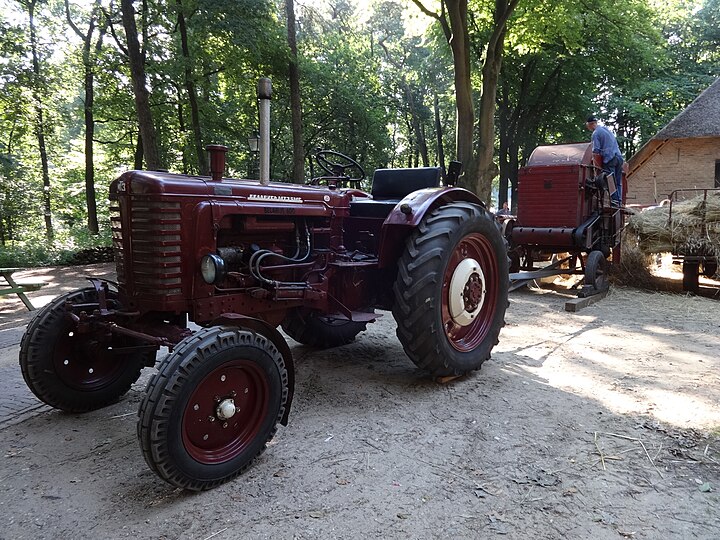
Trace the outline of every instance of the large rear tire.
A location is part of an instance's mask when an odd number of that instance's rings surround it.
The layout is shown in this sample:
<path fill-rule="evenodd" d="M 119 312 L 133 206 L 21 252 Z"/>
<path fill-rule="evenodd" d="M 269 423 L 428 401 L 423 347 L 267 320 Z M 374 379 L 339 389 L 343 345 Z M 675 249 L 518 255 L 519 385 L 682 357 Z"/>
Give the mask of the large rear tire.
<path fill-rule="evenodd" d="M 41 400 L 52 407 L 70 412 L 85 412 L 101 408 L 115 402 L 130 389 L 131 385 L 138 379 L 142 368 L 153 363 L 156 351 L 137 351 L 139 342 L 128 337 L 116 335 L 104 330 L 80 332 L 70 316 L 73 304 L 82 304 L 84 312 L 92 312 L 98 301 L 96 289 L 88 287 L 62 295 L 46 306 L 32 319 L 21 341 L 19 361 L 23 377 L 30 390 Z M 114 291 L 108 291 L 107 298 L 110 306 L 116 302 L 117 296 Z"/>
<path fill-rule="evenodd" d="M 438 208 L 425 217 L 407 241 L 405 251 L 399 261 L 398 277 L 394 286 L 395 300 L 393 315 L 398 324 L 397 335 L 406 353 L 417 366 L 436 376 L 460 375 L 479 368 L 490 356 L 492 348 L 497 344 L 508 302 L 508 262 L 505 243 L 490 214 L 478 205 L 465 202 L 456 202 Z"/>
<path fill-rule="evenodd" d="M 184 340 L 160 363 L 158 372 L 151 380 L 139 411 L 138 436 L 143 454 L 150 468 L 171 485 L 196 491 L 210 489 L 241 474 L 264 449 L 276 432 L 277 424 L 283 417 L 288 397 L 288 374 L 281 354 L 270 340 L 252 331 L 231 327 L 212 327 L 201 330 Z"/>
<path fill-rule="evenodd" d="M 358 334 L 366 329 L 368 323 L 351 321 L 324 316 L 320 316 L 310 313 L 293 310 L 282 323 L 283 330 L 296 341 L 305 345 L 320 348 L 331 348 L 347 344 L 353 341 Z"/>

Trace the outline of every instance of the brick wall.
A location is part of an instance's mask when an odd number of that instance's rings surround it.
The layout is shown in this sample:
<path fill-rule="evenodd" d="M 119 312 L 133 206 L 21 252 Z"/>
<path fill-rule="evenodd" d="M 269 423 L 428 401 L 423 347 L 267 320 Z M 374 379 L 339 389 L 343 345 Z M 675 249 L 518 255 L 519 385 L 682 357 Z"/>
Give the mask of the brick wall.
<path fill-rule="evenodd" d="M 633 173 L 629 179 L 627 204 L 654 204 L 663 200 L 675 189 L 690 188 L 715 188 L 715 164 L 720 158 L 720 137 L 670 140 Z"/>

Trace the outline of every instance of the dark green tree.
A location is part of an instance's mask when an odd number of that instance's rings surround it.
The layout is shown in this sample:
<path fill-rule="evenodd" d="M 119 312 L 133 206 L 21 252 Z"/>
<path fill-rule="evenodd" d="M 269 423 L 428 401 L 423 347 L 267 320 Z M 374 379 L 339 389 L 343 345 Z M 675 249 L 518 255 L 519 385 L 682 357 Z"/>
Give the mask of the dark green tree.
<path fill-rule="evenodd" d="M 85 132 L 85 193 L 87 212 L 87 225 L 90 232 L 96 235 L 99 231 L 96 200 L 94 153 L 94 135 L 95 131 L 94 106 L 95 86 L 94 82 L 96 66 L 95 57 L 101 50 L 107 26 L 107 22 L 102 12 L 101 5 L 101 0 L 95 0 L 88 17 L 86 30 L 82 31 L 76 23 L 71 12 L 69 0 L 65 0 L 65 12 L 68 24 L 74 32 L 82 41 L 82 56 L 84 75 L 84 84 L 83 109 Z"/>

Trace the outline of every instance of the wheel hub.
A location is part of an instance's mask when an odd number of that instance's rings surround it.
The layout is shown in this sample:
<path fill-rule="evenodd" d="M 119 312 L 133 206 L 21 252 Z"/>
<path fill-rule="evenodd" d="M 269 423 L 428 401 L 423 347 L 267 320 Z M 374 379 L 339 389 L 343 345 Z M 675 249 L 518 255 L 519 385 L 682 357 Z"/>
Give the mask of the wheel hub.
<path fill-rule="evenodd" d="M 470 276 L 464 288 L 463 297 L 467 311 L 472 312 L 476 310 L 482 300 L 483 294 L 483 285 L 477 273 Z"/>
<path fill-rule="evenodd" d="M 472 323 L 484 304 L 486 290 L 485 277 L 480 265 L 475 259 L 467 258 L 461 261 L 454 270 L 449 287 L 449 310 L 452 321 L 461 326 L 467 326 Z"/>
<path fill-rule="evenodd" d="M 224 462 L 242 453 L 258 431 L 267 411 L 268 385 L 264 372 L 253 361 L 242 359 L 234 359 L 223 363 L 197 382 L 184 410 L 182 422 L 182 436 L 184 447 L 192 458 L 201 463 L 208 464 Z"/>
<path fill-rule="evenodd" d="M 228 398 L 220 402 L 216 408 L 216 416 L 221 420 L 227 420 L 233 417 L 237 410 L 234 403 L 233 399 Z"/>

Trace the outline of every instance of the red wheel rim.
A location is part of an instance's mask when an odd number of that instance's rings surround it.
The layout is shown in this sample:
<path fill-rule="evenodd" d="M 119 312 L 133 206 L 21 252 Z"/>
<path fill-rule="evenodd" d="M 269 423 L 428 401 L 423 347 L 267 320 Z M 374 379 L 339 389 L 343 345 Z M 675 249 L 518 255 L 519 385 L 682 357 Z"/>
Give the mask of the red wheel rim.
<path fill-rule="evenodd" d="M 267 413 L 269 397 L 269 384 L 265 374 L 256 363 L 247 360 L 237 359 L 226 363 L 215 369 L 202 379 L 193 392 L 185 408 L 182 419 L 182 438 L 184 446 L 189 455 L 197 461 L 204 464 L 214 464 L 228 461 L 241 454 L 256 437 Z M 220 408 L 232 400 L 235 411 L 230 418 L 223 418 Z"/>
<path fill-rule="evenodd" d="M 55 344 L 53 352 L 53 361 L 56 372 L 61 380 L 70 388 L 83 391 L 94 391 L 104 388 L 116 380 L 124 371 L 124 357 L 115 352 L 112 341 L 92 338 L 88 335 L 79 334 L 72 326 L 66 324 Z"/>
<path fill-rule="evenodd" d="M 492 327 L 497 306 L 498 282 L 498 261 L 494 247 L 486 237 L 478 233 L 471 233 L 463 238 L 457 245 L 450 257 L 444 274 L 441 295 L 441 314 L 443 327 L 446 337 L 454 348 L 460 352 L 470 352 L 477 348 L 484 340 Z M 477 275 L 469 276 L 465 288 L 468 293 L 467 302 L 469 306 L 481 303 L 480 308 L 473 321 L 466 325 L 461 325 L 452 317 L 450 307 L 450 284 L 456 269 L 466 259 L 472 259 L 478 262 L 485 277 L 484 282 L 485 288 L 480 298 L 477 284 L 478 280 Z"/>

